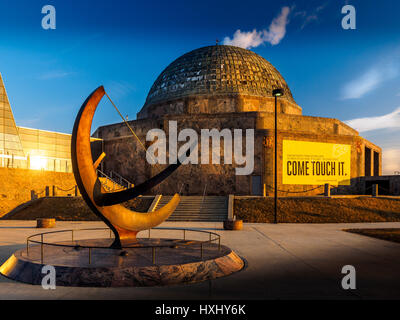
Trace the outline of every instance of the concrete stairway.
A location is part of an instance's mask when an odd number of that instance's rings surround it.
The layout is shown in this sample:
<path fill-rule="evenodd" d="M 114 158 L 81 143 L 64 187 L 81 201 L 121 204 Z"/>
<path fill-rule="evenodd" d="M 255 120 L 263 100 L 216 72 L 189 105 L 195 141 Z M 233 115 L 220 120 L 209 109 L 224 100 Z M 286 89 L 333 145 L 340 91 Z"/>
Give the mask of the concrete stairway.
<path fill-rule="evenodd" d="M 181 196 L 181 200 L 177 208 L 167 221 L 222 221 L 227 219 L 228 209 L 228 197 L 224 196 L 204 196 Z M 155 209 L 158 209 L 166 204 L 172 197 L 170 196 L 162 196 Z"/>
<path fill-rule="evenodd" d="M 97 174 L 102 185 L 106 190 L 106 191 L 111 192 L 120 191 L 134 186 L 134 185 L 120 175 L 114 172 L 110 171 L 110 176 L 101 171 L 101 170 L 97 169 Z"/>
<path fill-rule="evenodd" d="M 111 192 L 120 191 L 126 189 L 126 188 L 120 185 L 114 181 L 110 179 L 102 177 L 99 177 L 100 182 L 107 192 Z"/>

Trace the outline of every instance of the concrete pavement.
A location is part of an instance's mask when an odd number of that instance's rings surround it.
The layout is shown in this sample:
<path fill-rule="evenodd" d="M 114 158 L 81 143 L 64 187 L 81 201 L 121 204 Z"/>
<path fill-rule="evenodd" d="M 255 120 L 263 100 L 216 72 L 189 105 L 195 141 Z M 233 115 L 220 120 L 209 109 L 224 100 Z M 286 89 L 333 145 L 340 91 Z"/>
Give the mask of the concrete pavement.
<path fill-rule="evenodd" d="M 243 231 L 224 231 L 221 223 L 165 222 L 160 227 L 178 227 L 195 228 L 214 231 L 221 235 L 222 243 L 230 247 L 248 263 L 243 271 L 227 277 L 201 283 L 167 287 L 135 288 L 88 288 L 58 287 L 54 290 L 45 290 L 41 287 L 14 282 L 0 275 L 0 299 L 179 299 L 341 299 L 400 299 L 400 276 L 398 271 L 400 262 L 400 244 L 371 238 L 342 231 L 347 228 L 400 228 L 400 223 L 313 224 L 244 224 Z M 35 228 L 35 221 L 0 221 L 0 263 L 4 262 L 14 251 L 25 246 L 26 236 L 42 231 Z M 352 265 L 356 268 L 357 290 L 345 290 L 341 288 L 342 277 L 341 270 L 344 265 Z M 101 222 L 57 222 L 57 230 L 76 228 L 92 228 L 106 226 Z"/>

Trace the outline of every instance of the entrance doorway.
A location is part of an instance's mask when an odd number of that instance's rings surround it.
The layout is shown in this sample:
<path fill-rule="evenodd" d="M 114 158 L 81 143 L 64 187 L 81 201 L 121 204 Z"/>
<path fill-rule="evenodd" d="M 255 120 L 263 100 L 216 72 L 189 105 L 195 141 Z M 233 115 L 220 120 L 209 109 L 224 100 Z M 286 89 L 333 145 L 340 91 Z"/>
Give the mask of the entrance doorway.
<path fill-rule="evenodd" d="M 371 194 L 371 188 L 373 184 L 377 184 L 378 186 L 378 194 L 381 195 L 389 195 L 390 193 L 390 181 L 388 180 L 370 180 L 365 182 L 366 194 Z"/>
<path fill-rule="evenodd" d="M 262 194 L 262 183 L 261 176 L 251 176 L 251 194 L 254 195 L 261 196 Z"/>
<path fill-rule="evenodd" d="M 373 164 L 374 170 L 372 171 L 374 171 L 373 175 L 375 176 L 379 176 L 379 153 L 375 151 L 374 152 L 374 159 Z"/>
<path fill-rule="evenodd" d="M 371 176 L 371 149 L 367 147 L 365 147 L 365 176 L 367 177 Z"/>

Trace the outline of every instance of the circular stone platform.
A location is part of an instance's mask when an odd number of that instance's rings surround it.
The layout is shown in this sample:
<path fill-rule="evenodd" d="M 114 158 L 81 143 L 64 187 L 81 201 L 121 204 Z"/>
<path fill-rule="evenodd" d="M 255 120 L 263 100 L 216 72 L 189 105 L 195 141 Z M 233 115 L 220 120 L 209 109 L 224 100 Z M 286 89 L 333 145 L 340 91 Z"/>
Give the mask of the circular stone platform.
<path fill-rule="evenodd" d="M 43 245 L 43 263 L 41 259 L 41 245 L 30 245 L 28 256 L 26 248 L 16 251 L 0 268 L 0 273 L 9 278 L 18 281 L 32 284 L 40 285 L 45 274 L 42 274 L 42 266 L 47 265 L 54 266 L 56 271 L 56 285 L 61 286 L 119 287 L 136 286 L 161 286 L 186 283 L 193 283 L 226 276 L 238 271 L 244 267 L 244 261 L 228 247 L 212 243 L 202 244 L 198 241 L 170 239 L 148 239 L 138 238 L 138 245 L 120 250 L 107 248 L 111 243 L 113 239 L 97 239 L 57 242 L 56 245 L 69 245 L 69 247 L 63 246 Z M 94 246 L 90 250 L 80 246 Z"/>

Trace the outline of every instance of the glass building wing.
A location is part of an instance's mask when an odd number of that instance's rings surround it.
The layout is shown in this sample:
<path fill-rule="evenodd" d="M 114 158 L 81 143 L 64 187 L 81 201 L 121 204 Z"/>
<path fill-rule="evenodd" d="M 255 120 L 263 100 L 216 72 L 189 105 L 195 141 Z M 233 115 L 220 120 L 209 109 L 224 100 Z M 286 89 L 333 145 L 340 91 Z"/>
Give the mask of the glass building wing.
<path fill-rule="evenodd" d="M 72 172 L 71 155 L 71 134 L 62 133 L 16 126 L 12 112 L 11 106 L 8 99 L 2 78 L 0 73 L 0 166 L 3 167 L 42 170 L 61 172 Z M 91 138 L 91 141 L 97 141 L 102 139 Z"/>
<path fill-rule="evenodd" d="M 12 111 L 6 91 L 1 74 L 0 75 L 0 165 L 8 167 L 17 167 L 22 168 L 26 166 L 26 159 L 24 151 L 18 134 L 18 130 L 16 126 Z"/>

